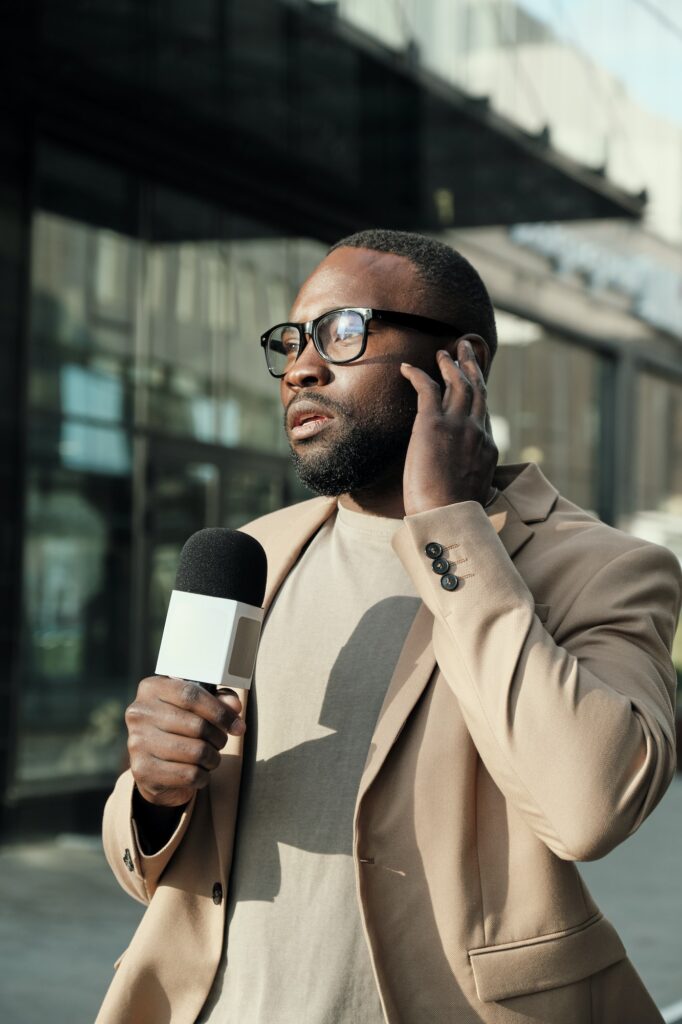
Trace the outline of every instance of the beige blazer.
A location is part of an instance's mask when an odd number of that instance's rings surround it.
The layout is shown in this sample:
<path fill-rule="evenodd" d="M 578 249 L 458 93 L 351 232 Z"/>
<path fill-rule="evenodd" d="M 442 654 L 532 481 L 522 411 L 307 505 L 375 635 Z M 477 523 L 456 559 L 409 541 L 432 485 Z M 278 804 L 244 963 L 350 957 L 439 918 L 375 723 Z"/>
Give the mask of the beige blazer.
<path fill-rule="evenodd" d="M 359 907 L 386 1019 L 391 1024 L 654 1024 L 662 1019 L 639 979 L 616 932 L 591 899 L 574 862 L 602 856 L 636 830 L 661 798 L 674 772 L 674 673 L 669 654 L 680 602 L 680 566 L 668 551 L 609 528 L 559 496 L 535 466 L 500 468 L 496 481 L 503 490 L 488 511 L 472 501 L 408 517 L 393 542 L 423 600 L 401 654 L 379 715 L 357 796 L 353 846 Z M 208 993 L 220 958 L 240 776 L 241 741 L 231 737 L 208 788 L 198 793 L 166 847 L 154 856 L 141 855 L 130 813 L 133 782 L 129 772 L 121 776 L 104 812 L 104 845 L 112 870 L 127 892 L 150 906 L 119 965 L 98 1017 L 99 1024 L 193 1024 Z M 335 508 L 334 500 L 319 498 L 268 515 L 244 528 L 264 544 L 269 562 L 267 606 L 308 540 Z M 444 591 L 423 549 L 431 540 L 443 544 L 461 582 L 455 591 Z"/>

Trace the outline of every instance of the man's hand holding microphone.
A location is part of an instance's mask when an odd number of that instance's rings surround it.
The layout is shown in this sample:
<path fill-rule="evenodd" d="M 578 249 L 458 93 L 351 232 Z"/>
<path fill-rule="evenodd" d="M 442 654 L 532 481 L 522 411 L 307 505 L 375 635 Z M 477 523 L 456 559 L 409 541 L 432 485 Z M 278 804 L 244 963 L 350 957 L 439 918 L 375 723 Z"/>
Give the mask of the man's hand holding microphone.
<path fill-rule="evenodd" d="M 131 773 L 135 781 L 133 813 L 144 854 L 152 854 L 164 846 L 179 823 L 182 811 L 196 792 L 207 786 L 230 736 L 239 737 L 245 733 L 241 700 L 229 683 L 246 690 L 250 685 L 260 630 L 267 566 L 264 549 L 249 535 L 226 529 L 205 529 L 190 537 L 183 549 L 166 620 L 155 676 L 143 679 L 125 715 Z"/>

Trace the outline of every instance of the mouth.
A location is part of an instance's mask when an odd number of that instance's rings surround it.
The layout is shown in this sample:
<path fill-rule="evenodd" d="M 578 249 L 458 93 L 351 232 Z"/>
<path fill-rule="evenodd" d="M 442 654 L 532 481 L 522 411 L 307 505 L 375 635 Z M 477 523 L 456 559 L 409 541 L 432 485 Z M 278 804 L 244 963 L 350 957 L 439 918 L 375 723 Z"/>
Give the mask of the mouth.
<path fill-rule="evenodd" d="M 311 437 L 323 431 L 333 417 L 321 408 L 308 403 L 301 402 L 291 411 L 288 417 L 288 422 L 290 437 L 294 439 L 302 439 Z"/>

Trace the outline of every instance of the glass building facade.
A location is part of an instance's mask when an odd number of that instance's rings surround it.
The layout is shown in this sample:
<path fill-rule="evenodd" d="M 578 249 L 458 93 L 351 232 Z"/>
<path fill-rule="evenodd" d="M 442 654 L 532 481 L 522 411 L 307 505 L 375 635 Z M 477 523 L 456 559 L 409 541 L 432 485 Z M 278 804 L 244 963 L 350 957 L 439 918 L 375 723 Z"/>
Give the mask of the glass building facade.
<path fill-rule="evenodd" d="M 238 218 L 210 203 L 136 180 L 123 170 L 51 144 L 38 149 L 35 206 L 31 214 L 26 360 L 26 437 L 19 663 L 21 667 L 11 798 L 108 784 L 122 764 L 122 717 L 134 680 L 152 672 L 181 545 L 189 534 L 205 525 L 235 526 L 304 495 L 289 468 L 277 387 L 267 373 L 258 339 L 265 325 L 285 318 L 298 285 L 325 252 L 321 242 L 269 236 L 267 225 Z M 128 231 L 97 225 L 97 205 L 105 211 L 112 192 L 127 202 Z M 57 209 L 69 210 L 67 187 L 88 190 L 93 216 L 87 221 Z M 40 201 L 49 192 L 49 211 Z"/>
<path fill-rule="evenodd" d="M 191 532 L 208 525 L 238 526 L 258 515 L 307 496 L 290 469 L 277 387 L 267 373 L 258 339 L 264 328 L 285 318 L 296 290 L 336 236 L 373 223 L 436 231 L 458 217 L 460 185 L 435 174 L 435 139 L 443 124 L 442 93 L 429 94 L 417 74 L 344 39 L 333 59 L 343 61 L 350 92 L 335 105 L 315 106 L 321 44 L 328 39 L 329 14 L 318 11 L 307 35 L 300 27 L 302 5 L 257 1 L 244 25 L 244 4 L 169 4 L 167 25 L 154 4 L 110 4 L 106 30 L 84 15 L 77 32 L 67 32 L 79 5 L 65 3 L 60 24 L 39 3 L 40 19 L 24 26 L 23 41 L 52 39 L 66 63 L 55 69 L 48 51 L 3 121 L 0 133 L 0 325 L 6 338 L 0 385 L 0 424 L 6 456 L 2 491 L 2 707 L 0 779 L 4 832 L 97 826 L 99 809 L 125 758 L 123 714 L 140 678 L 152 672 L 180 548 Z M 490 403 L 496 438 L 504 461 L 536 461 L 566 496 L 613 522 L 682 549 L 682 373 L 671 373 L 669 359 L 633 367 L 629 354 L 551 327 L 499 305 L 500 346 L 491 380 Z M 386 191 L 382 175 L 401 158 L 401 120 L 378 133 L 358 99 L 382 92 L 385 112 L 414 119 L 408 127 L 424 146 L 418 160 L 409 146 L 405 178 Z M 183 125 L 167 132 L 168 151 L 147 153 L 136 105 L 146 89 L 165 98 Z M 231 129 L 222 101 L 241 88 L 234 138 L 220 141 L 210 133 L 194 163 L 188 161 L 188 111 L 201 110 L 214 131 Z M 635 500 L 621 502 L 613 482 L 622 469 L 613 441 L 627 403 L 638 423 L 629 466 Z M 575 216 L 614 212 L 616 199 L 566 177 L 563 202 L 574 187 Z M 81 108 L 68 105 L 79 71 L 91 69 L 93 42 L 111 47 Z M 107 103 L 94 135 L 87 120 L 100 88 Z M 519 197 L 498 219 L 528 219 L 530 207 Z M 233 158 L 239 142 L 239 171 L 231 180 L 222 163 Z M 545 173 L 534 154 L 524 156 L 538 181 Z M 478 137 L 494 145 L 494 128 L 481 122 Z M 281 167 L 290 202 L 273 189 Z M 484 179 L 475 188 L 479 212 L 486 206 Z M 549 199 L 537 216 L 559 215 Z M 272 148 L 258 141 L 265 119 Z M 108 116 L 115 144 L 103 145 Z M 500 161 L 509 153 L 507 136 L 500 140 Z M 461 133 L 475 130 L 451 114 Z M 48 89 L 51 75 L 58 95 L 54 103 Z M 544 185 L 550 197 L 555 167 Z M 307 98 L 299 104 L 302 74 Z M 238 39 L 247 39 L 247 61 Z"/>

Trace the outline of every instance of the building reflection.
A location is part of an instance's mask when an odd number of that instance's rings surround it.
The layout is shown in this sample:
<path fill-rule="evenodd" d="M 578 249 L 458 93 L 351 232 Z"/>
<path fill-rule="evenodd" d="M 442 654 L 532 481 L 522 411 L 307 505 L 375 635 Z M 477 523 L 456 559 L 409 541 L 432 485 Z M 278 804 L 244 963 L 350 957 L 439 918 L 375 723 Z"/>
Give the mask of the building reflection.
<path fill-rule="evenodd" d="M 139 679 L 152 671 L 180 547 L 191 532 L 207 525 L 238 526 L 258 515 L 307 495 L 290 471 L 276 384 L 268 377 L 258 340 L 264 328 L 286 318 L 295 291 L 335 238 L 375 223 L 434 232 L 461 249 L 480 269 L 498 309 L 500 344 L 490 383 L 490 404 L 496 440 L 505 462 L 535 460 L 566 496 L 610 522 L 682 553 L 682 335 L 678 320 L 682 259 L 661 234 L 667 206 L 654 202 L 656 238 L 633 220 L 645 206 L 619 148 L 620 185 L 576 160 L 594 156 L 585 131 L 571 133 L 570 157 L 560 159 L 524 90 L 508 86 L 520 66 L 562 49 L 533 16 L 519 14 L 515 46 L 502 36 L 491 4 L 412 4 L 424 66 L 388 17 L 368 20 L 369 4 L 213 0 L 200 4 L 30 4 L 16 49 L 6 47 L 4 72 L 16 105 L 0 126 L 0 321 L 3 332 L 0 427 L 5 453 L 0 491 L 4 675 L 0 676 L 0 790 L 6 831 L 96 826 L 101 805 L 122 760 L 124 710 Z M 518 108 L 514 124 L 501 124 L 490 104 L 463 91 L 472 82 L 488 90 L 493 106 Z M 543 84 L 557 121 L 564 107 L 551 60 Z M 585 61 L 564 46 L 566 67 L 577 76 Z M 437 21 L 455 7 L 458 15 L 438 33 Z"/>

